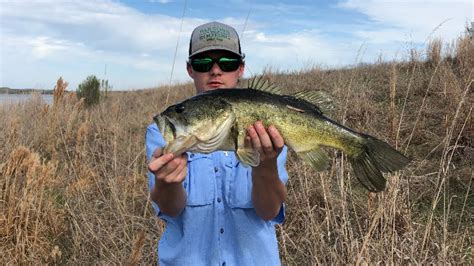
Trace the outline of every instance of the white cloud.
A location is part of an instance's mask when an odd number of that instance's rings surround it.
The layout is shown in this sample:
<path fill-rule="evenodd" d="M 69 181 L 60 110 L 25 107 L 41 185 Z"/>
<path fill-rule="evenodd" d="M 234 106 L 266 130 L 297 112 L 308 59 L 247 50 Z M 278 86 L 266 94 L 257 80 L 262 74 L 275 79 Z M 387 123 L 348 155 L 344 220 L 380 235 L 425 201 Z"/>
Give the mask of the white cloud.
<path fill-rule="evenodd" d="M 38 59 L 41 59 L 49 56 L 53 56 L 56 53 L 72 49 L 76 49 L 83 45 L 80 43 L 72 43 L 66 40 L 58 40 L 45 36 L 40 36 L 31 40 L 27 40 L 23 43 L 28 44 L 28 42 L 31 46 L 32 56 Z"/>
<path fill-rule="evenodd" d="M 247 60 L 253 67 L 250 69 L 256 69 L 260 70 L 266 66 L 271 66 L 274 68 L 284 70 L 296 70 L 313 66 L 315 64 L 326 66 L 337 66 L 356 63 L 353 51 L 358 49 L 358 42 L 350 44 L 343 42 L 335 44 L 329 39 L 323 37 L 315 29 L 287 34 L 278 34 L 268 35 L 264 33 L 255 31 L 246 32 L 246 37 L 243 43 L 245 51 L 248 55 Z"/>
<path fill-rule="evenodd" d="M 181 39 L 179 53 L 184 55 L 187 49 L 186 39 L 190 34 L 192 29 L 204 21 L 197 19 L 186 19 L 180 34 L 179 30 L 181 19 L 163 15 L 146 15 L 120 4 L 104 0 L 103 1 L 2 1 L 0 10 L 1 22 L 1 85 L 18 84 L 17 87 L 32 87 L 27 84 L 38 84 L 37 75 L 24 75 L 25 68 L 21 64 L 36 65 L 44 74 L 41 80 L 50 80 L 50 82 L 39 82 L 46 87 L 52 87 L 58 76 L 65 72 L 73 73 L 73 68 L 78 73 L 97 74 L 96 70 L 103 74 L 104 65 L 109 65 L 108 77 L 114 84 L 114 79 L 121 80 L 122 84 L 116 84 L 116 88 L 152 86 L 163 80 L 169 80 L 174 52 L 179 35 Z M 130 81 L 122 79 L 122 73 L 113 73 L 114 68 L 119 69 L 129 68 Z M 84 78 L 84 74 L 77 74 L 70 81 L 72 90 Z M 137 81 L 133 76 L 138 71 L 146 71 L 152 74 Z M 186 73 L 178 71 L 175 76 L 184 78 Z M 185 61 L 182 55 L 177 60 Z M 79 71 L 78 67 L 87 68 Z M 40 67 L 47 63 L 48 67 Z M 69 69 L 64 69 L 66 65 Z"/>
<path fill-rule="evenodd" d="M 149 0 L 149 2 L 154 3 L 166 4 L 172 2 L 171 0 Z"/>
<path fill-rule="evenodd" d="M 473 2 L 470 0 L 451 0 L 423 1 L 393 0 L 389 1 L 385 0 L 380 1 L 370 0 L 349 0 L 338 5 L 341 7 L 358 11 L 368 16 L 368 17 L 375 22 L 370 24 L 370 29 L 366 29 L 355 32 L 358 36 L 369 41 L 380 43 L 387 43 L 395 41 L 405 41 L 424 42 L 431 38 L 441 36 L 447 41 L 454 39 L 463 31 L 465 24 L 473 19 Z"/>
<path fill-rule="evenodd" d="M 11 30 L 22 30 L 22 33 L 32 33 L 45 32 L 51 35 L 58 35 L 73 39 L 89 40 L 88 46 L 92 48 L 119 47 L 121 42 L 127 50 L 153 50 L 172 46 L 177 38 L 180 19 L 164 15 L 146 15 L 127 7 L 114 2 L 104 1 L 55 1 L 53 2 L 11 2 L 4 4 L 0 12 L 6 22 L 6 26 L 11 26 Z M 184 28 L 182 32 L 190 32 L 192 28 Z M 29 30 L 30 26 L 33 25 L 33 30 Z"/>

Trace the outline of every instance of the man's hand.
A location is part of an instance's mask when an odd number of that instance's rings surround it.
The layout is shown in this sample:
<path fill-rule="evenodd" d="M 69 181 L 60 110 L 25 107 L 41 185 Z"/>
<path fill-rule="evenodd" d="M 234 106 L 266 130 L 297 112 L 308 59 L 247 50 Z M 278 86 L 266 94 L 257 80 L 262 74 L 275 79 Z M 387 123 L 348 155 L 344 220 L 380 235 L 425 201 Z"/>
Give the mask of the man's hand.
<path fill-rule="evenodd" d="M 282 204 L 286 197 L 286 188 L 279 178 L 277 164 L 277 158 L 284 146 L 284 142 L 283 138 L 277 129 L 273 126 L 269 126 L 267 131 L 261 122 L 259 121 L 253 125 L 249 126 L 247 130 L 246 145 L 251 145 L 253 149 L 257 150 L 260 155 L 260 164 L 252 169 L 252 180 L 253 184 L 252 195 L 252 200 L 257 214 L 264 220 L 271 220 L 278 214 Z"/>
<path fill-rule="evenodd" d="M 263 125 L 262 121 L 258 121 L 253 125 L 249 126 L 247 130 L 246 145 L 251 145 L 255 150 L 259 152 L 260 156 L 260 165 L 256 167 L 265 167 L 272 163 L 276 164 L 276 160 L 278 156 L 282 150 L 284 146 L 284 142 L 283 138 L 279 132 L 274 126 L 270 125 L 267 130 Z"/>
<path fill-rule="evenodd" d="M 181 183 L 183 182 L 187 174 L 187 155 L 184 154 L 175 158 L 172 153 L 162 155 L 162 149 L 156 149 L 153 154 L 148 166 L 149 171 L 155 175 L 155 185 L 152 189 L 151 193 L 151 197 L 154 202 L 158 204 L 161 212 L 173 217 L 177 216 L 184 209 L 186 202 L 186 193 Z"/>
<path fill-rule="evenodd" d="M 155 177 L 156 183 L 160 185 L 166 185 L 180 183 L 185 179 L 187 172 L 187 155 L 183 154 L 178 157 L 174 157 L 172 153 L 162 155 L 162 149 L 158 148 L 154 152 L 148 166 L 150 172 L 154 173 Z"/>

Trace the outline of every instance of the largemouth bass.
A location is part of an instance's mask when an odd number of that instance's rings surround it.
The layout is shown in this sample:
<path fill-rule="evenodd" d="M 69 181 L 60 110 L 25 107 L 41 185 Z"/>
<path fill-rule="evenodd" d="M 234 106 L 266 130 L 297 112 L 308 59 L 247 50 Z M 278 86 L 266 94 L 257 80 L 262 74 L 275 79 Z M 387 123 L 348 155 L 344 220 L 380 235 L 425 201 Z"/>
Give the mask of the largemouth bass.
<path fill-rule="evenodd" d="M 188 151 L 203 153 L 210 153 L 217 150 L 235 151 L 237 157 L 244 165 L 257 166 L 260 161 L 258 152 L 244 145 L 247 127 L 257 121 L 262 121 L 265 126 L 274 125 L 283 137 L 286 145 L 296 152 L 298 156 L 318 170 L 323 170 L 327 168 L 330 159 L 322 147 L 329 147 L 337 149 L 343 152 L 348 156 L 356 177 L 370 191 L 376 192 L 384 190 L 387 181 L 381 172 L 392 172 L 402 169 L 410 160 L 386 143 L 367 134 L 359 133 L 332 120 L 324 115 L 314 102 L 315 98 L 311 91 L 299 93 L 292 96 L 248 88 L 244 89 L 235 88 L 213 90 L 190 98 L 168 108 L 154 118 L 164 138 L 168 142 L 163 152 L 178 154 Z"/>

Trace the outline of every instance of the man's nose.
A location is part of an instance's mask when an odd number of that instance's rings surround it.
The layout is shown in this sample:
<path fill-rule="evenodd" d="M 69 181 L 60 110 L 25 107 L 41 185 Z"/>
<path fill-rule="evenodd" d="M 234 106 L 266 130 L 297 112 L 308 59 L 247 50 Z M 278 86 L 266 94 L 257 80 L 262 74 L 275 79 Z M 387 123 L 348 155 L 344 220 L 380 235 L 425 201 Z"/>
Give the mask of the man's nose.
<path fill-rule="evenodd" d="M 211 68 L 210 73 L 212 75 L 218 75 L 222 74 L 222 70 L 220 68 L 217 63 L 214 63 Z"/>

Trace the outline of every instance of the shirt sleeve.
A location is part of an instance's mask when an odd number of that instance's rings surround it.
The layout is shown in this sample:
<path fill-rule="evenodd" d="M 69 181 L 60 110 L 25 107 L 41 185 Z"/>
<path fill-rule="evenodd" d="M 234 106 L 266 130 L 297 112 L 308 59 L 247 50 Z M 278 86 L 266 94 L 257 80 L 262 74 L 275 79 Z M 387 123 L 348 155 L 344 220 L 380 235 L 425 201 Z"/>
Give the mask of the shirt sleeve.
<path fill-rule="evenodd" d="M 145 139 L 146 150 L 146 154 L 147 162 L 150 160 L 155 149 L 165 147 L 166 143 L 156 124 L 152 123 L 147 127 Z M 148 171 L 148 189 L 150 193 L 155 184 L 155 178 L 154 174 Z M 157 215 L 160 216 L 160 210 L 157 204 L 152 201 L 152 205 Z"/>
<path fill-rule="evenodd" d="M 288 173 L 286 169 L 286 162 L 287 154 L 288 150 L 286 145 L 284 147 L 277 159 L 277 166 L 279 177 L 282 182 L 286 186 L 288 179 Z M 285 215 L 285 203 L 282 203 L 282 205 L 279 212 L 277 216 L 271 220 L 272 222 L 276 224 L 280 224 L 284 222 L 286 216 Z"/>

